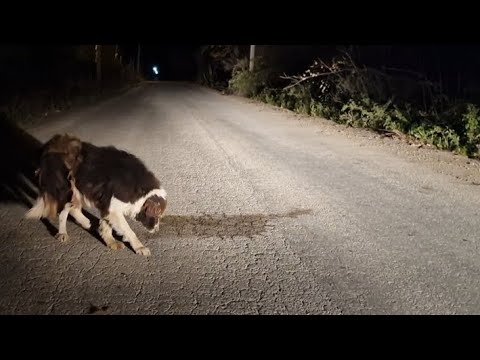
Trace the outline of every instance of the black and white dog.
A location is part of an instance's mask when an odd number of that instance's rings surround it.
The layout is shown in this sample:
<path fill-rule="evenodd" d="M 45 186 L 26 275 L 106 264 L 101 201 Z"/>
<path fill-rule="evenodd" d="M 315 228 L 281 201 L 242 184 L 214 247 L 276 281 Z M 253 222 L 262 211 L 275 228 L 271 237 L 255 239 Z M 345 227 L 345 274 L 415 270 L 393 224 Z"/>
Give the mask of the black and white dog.
<path fill-rule="evenodd" d="M 40 159 L 40 165 L 37 172 L 40 193 L 34 206 L 26 213 L 28 219 L 53 218 L 59 217 L 59 231 L 56 237 L 63 242 L 68 240 L 66 225 L 69 214 L 87 231 L 91 226 L 90 220 L 82 213 L 82 208 L 96 208 L 100 213 L 99 233 L 110 249 L 120 249 L 126 246 L 113 238 L 112 228 L 128 242 L 136 253 L 146 256 L 151 254 L 150 250 L 142 244 L 127 222 L 126 216 L 142 223 L 144 227 L 153 233 L 159 230 L 159 223 L 167 207 L 166 192 L 154 174 L 148 170 L 142 161 L 135 156 L 112 146 L 99 147 L 66 134 L 54 136 L 44 145 Z"/>

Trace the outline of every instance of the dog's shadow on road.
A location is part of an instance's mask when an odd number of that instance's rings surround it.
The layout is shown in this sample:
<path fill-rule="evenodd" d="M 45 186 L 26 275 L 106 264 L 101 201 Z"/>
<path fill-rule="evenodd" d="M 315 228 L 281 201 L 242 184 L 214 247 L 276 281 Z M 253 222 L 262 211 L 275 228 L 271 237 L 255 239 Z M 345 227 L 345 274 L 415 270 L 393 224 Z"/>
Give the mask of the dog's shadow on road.
<path fill-rule="evenodd" d="M 32 202 L 38 195 L 38 190 L 36 186 L 35 171 L 38 166 L 41 148 L 43 143 L 14 123 L 10 121 L 0 113 L 0 164 L 1 168 L 0 175 L 0 204 L 11 203 L 17 203 L 23 205 L 27 209 L 32 206 Z M 49 221 L 42 219 L 42 221 L 52 236 L 56 234 L 57 230 Z"/>
<path fill-rule="evenodd" d="M 35 173 L 38 165 L 41 148 L 43 144 L 38 140 L 15 124 L 0 115 L 0 164 L 1 168 L 0 177 L 0 203 L 20 203 L 30 208 L 32 204 L 30 199 L 35 199 L 37 196 Z"/>
<path fill-rule="evenodd" d="M 38 167 L 41 149 L 43 143 L 14 123 L 10 121 L 0 113 L 0 164 L 1 168 L 0 175 L 0 204 L 11 203 L 17 203 L 25 206 L 26 210 L 30 208 L 38 195 L 37 182 L 35 176 L 35 172 Z M 42 218 L 42 222 L 53 237 L 58 231 L 49 221 Z"/>

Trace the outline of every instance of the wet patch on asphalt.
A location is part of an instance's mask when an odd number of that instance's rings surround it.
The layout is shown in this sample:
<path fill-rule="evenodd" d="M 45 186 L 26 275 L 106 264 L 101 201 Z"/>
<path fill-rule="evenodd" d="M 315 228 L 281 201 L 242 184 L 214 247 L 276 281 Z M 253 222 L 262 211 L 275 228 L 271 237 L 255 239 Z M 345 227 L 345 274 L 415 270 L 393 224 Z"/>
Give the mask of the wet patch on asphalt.
<path fill-rule="evenodd" d="M 255 235 L 259 235 L 263 234 L 274 226 L 272 221 L 276 219 L 287 218 L 295 219 L 301 216 L 312 214 L 312 210 L 309 209 L 305 210 L 298 209 L 282 214 L 262 214 L 234 215 L 218 214 L 212 215 L 208 214 L 196 216 L 170 215 L 164 217 L 161 225 L 159 234 L 164 234 L 180 236 L 216 236 L 223 237 L 244 236 L 250 238 Z"/>

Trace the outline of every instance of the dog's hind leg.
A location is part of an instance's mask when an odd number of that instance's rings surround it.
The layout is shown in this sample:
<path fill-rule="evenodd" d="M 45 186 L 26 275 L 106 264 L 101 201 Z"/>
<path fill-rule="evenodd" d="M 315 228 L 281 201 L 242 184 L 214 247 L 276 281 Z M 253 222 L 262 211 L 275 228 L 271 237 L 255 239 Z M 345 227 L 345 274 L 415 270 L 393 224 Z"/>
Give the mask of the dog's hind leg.
<path fill-rule="evenodd" d="M 123 236 L 125 240 L 131 245 L 135 253 L 145 256 L 150 256 L 151 254 L 150 250 L 142 244 L 136 235 L 131 229 L 123 214 L 115 212 L 110 212 L 105 218 L 112 225 L 116 232 Z"/>
<path fill-rule="evenodd" d="M 110 249 L 116 250 L 125 248 L 125 244 L 121 242 L 116 240 L 113 236 L 112 229 L 107 220 L 103 219 L 100 220 L 99 228 L 99 232 L 102 238 Z"/>
<path fill-rule="evenodd" d="M 55 237 L 62 242 L 65 242 L 69 240 L 69 237 L 67 233 L 66 226 L 69 213 L 71 209 L 72 205 L 71 203 L 67 203 L 59 215 L 59 230 L 56 236 Z"/>

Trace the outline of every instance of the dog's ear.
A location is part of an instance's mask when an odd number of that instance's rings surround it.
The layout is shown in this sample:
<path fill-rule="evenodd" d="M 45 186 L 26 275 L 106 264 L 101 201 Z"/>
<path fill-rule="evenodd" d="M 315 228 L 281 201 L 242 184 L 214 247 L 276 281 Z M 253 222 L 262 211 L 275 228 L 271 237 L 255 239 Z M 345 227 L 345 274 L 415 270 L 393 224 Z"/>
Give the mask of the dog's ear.
<path fill-rule="evenodd" d="M 143 222 L 143 221 L 146 217 L 146 204 L 144 204 L 139 212 L 136 216 L 136 220 L 139 221 Z"/>

